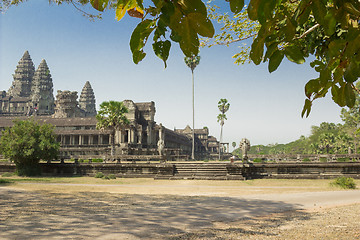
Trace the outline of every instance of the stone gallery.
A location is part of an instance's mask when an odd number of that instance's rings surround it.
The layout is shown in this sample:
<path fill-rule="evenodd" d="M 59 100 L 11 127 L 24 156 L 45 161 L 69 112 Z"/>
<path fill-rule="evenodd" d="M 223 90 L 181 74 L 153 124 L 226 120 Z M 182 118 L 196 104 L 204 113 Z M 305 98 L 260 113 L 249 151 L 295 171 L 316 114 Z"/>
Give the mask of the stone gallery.
<path fill-rule="evenodd" d="M 15 71 L 12 84 L 8 91 L 2 91 L 0 97 L 0 130 L 12 126 L 15 119 L 23 120 L 32 118 L 41 123 L 49 123 L 55 126 L 55 132 L 61 145 L 60 154 L 64 157 L 69 157 L 73 155 L 110 155 L 110 131 L 101 131 L 96 129 L 96 113 L 95 95 L 90 83 L 86 82 L 81 92 L 79 100 L 77 91 L 58 91 L 55 99 L 53 93 L 53 83 L 49 68 L 44 58 L 36 71 L 28 50 L 20 60 Z M 115 136 L 116 155 L 159 155 L 159 145 L 164 155 L 187 159 L 191 153 L 192 129 L 188 126 L 182 130 L 177 129 L 173 130 L 168 129 L 154 121 L 156 110 L 154 101 L 148 102 L 135 103 L 131 100 L 123 100 L 124 105 L 129 109 L 126 115 L 131 124 L 125 129 L 116 131 Z M 208 129 L 195 129 L 195 153 L 202 158 L 208 157 L 212 153 L 218 152 L 218 141 L 213 137 L 208 135 Z"/>

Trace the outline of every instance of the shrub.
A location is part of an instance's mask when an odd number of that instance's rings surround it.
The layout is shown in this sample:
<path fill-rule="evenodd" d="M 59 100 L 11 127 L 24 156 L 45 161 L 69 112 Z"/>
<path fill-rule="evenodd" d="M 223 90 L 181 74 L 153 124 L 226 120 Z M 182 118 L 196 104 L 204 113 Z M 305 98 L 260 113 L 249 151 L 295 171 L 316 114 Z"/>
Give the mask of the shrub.
<path fill-rule="evenodd" d="M 305 158 L 301 161 L 306 162 L 310 162 L 311 161 L 310 158 Z"/>
<path fill-rule="evenodd" d="M 99 158 L 94 158 L 96 159 L 92 159 L 92 162 L 100 163 L 103 162 L 103 159 Z"/>
<path fill-rule="evenodd" d="M 347 177 L 338 177 L 331 183 L 329 183 L 333 186 L 337 186 L 340 187 L 344 189 L 356 189 L 356 183 L 355 183 L 353 178 Z"/>
<path fill-rule="evenodd" d="M 105 175 L 103 179 L 110 180 L 109 176 L 107 174 L 106 177 Z"/>
<path fill-rule="evenodd" d="M 95 176 L 95 178 L 103 178 L 105 175 L 101 172 L 97 172 Z"/>
<path fill-rule="evenodd" d="M 256 163 L 262 163 L 263 161 L 264 160 L 260 158 L 257 158 L 253 159 L 253 162 Z"/>
<path fill-rule="evenodd" d="M 346 162 L 350 161 L 350 158 L 339 158 L 338 157 L 337 162 Z"/>
<path fill-rule="evenodd" d="M 322 162 L 328 162 L 327 158 L 325 157 L 320 157 L 319 161 Z"/>
<path fill-rule="evenodd" d="M 10 183 L 12 182 L 6 179 L 0 179 L 0 184 L 5 184 Z"/>
<path fill-rule="evenodd" d="M 5 173 L 4 173 L 0 176 L 5 177 L 10 177 L 14 175 L 14 173 L 7 172 Z"/>
<path fill-rule="evenodd" d="M 109 174 L 108 177 L 110 179 L 116 179 L 116 176 L 113 174 Z"/>

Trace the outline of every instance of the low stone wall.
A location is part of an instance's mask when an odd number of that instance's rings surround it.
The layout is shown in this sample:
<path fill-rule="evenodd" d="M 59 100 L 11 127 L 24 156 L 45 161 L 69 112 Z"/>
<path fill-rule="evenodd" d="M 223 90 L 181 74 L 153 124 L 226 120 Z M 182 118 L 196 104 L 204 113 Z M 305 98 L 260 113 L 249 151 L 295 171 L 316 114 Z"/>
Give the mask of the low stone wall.
<path fill-rule="evenodd" d="M 125 164 L 113 163 L 99 163 L 85 164 L 63 163 L 40 163 L 42 170 L 42 175 L 45 176 L 95 176 L 97 172 L 101 172 L 106 175 L 113 174 L 117 177 L 139 177 L 154 178 L 160 176 L 165 177 L 169 177 L 173 176 L 173 164 L 149 164 L 145 163 L 141 164 L 135 164 L 129 163 Z M 0 175 L 6 172 L 16 172 L 15 164 L 5 163 L 0 163 Z"/>
<path fill-rule="evenodd" d="M 339 163 L 289 163 L 255 164 L 246 164 L 241 168 L 242 174 L 245 178 L 250 179 L 266 178 L 279 179 L 324 179 L 335 178 L 341 176 L 354 177 L 352 178 L 360 179 L 360 162 L 355 162 Z"/>
<path fill-rule="evenodd" d="M 241 176 L 245 179 L 258 179 L 262 178 L 273 179 L 326 179 L 335 178 L 341 176 L 352 177 L 356 179 L 360 179 L 360 163 L 356 162 L 350 162 L 346 163 L 272 163 L 260 164 L 262 163 L 246 164 L 239 163 L 231 164 L 223 164 L 221 173 L 216 173 L 225 176 L 223 179 L 237 179 Z M 160 163 L 156 164 L 152 163 L 83 163 L 79 164 L 75 163 L 40 163 L 44 176 L 95 176 L 96 172 L 101 172 L 105 174 L 113 174 L 117 177 L 147 177 L 161 179 L 169 179 L 173 177 L 181 178 L 181 174 L 188 176 L 184 173 L 175 170 L 181 166 L 174 163 Z M 204 176 L 204 179 L 212 179 L 215 164 L 211 163 L 197 163 L 195 169 L 187 169 L 186 173 L 191 172 L 191 174 Z M 15 164 L 11 163 L 0 163 L 0 175 L 6 172 L 15 172 Z"/>

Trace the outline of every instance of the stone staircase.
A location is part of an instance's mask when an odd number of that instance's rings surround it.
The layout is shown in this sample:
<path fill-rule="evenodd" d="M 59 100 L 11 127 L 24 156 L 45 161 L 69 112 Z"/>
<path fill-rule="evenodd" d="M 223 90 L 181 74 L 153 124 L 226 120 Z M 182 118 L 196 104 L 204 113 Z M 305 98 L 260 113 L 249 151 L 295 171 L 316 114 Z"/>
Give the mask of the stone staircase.
<path fill-rule="evenodd" d="M 244 179 L 242 175 L 238 173 L 229 173 L 228 164 L 224 163 L 174 163 L 174 176 L 169 179 L 183 179 L 206 180 L 242 180 Z"/>

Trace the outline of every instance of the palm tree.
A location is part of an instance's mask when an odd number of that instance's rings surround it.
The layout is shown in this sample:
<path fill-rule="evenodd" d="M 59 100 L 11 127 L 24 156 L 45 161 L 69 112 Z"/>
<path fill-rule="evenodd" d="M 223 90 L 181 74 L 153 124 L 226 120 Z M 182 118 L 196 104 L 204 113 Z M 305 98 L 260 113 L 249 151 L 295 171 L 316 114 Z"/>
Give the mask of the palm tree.
<path fill-rule="evenodd" d="M 192 154 L 191 158 L 194 159 L 195 159 L 194 151 L 195 147 L 195 116 L 194 97 L 194 70 L 199 63 L 200 61 L 200 56 L 196 55 L 192 55 L 194 56 L 184 58 L 185 64 L 191 69 L 192 75 L 192 102 L 193 118 L 192 137 Z"/>
<path fill-rule="evenodd" d="M 96 128 L 102 130 L 110 129 L 112 131 L 110 135 L 111 151 L 111 155 L 112 157 L 115 153 L 115 131 L 121 129 L 125 127 L 130 123 L 128 119 L 127 119 L 125 115 L 128 111 L 128 110 L 124 105 L 122 102 L 112 101 L 108 101 L 106 102 L 102 102 L 100 106 L 100 110 L 99 110 L 97 115 L 96 116 L 97 121 Z"/>
<path fill-rule="evenodd" d="M 236 146 L 236 142 L 232 142 L 232 146 L 234 150 Z"/>
<path fill-rule="evenodd" d="M 226 114 L 225 113 L 229 110 L 230 104 L 229 104 L 227 99 L 220 99 L 220 101 L 218 103 L 218 107 L 221 113 L 217 116 L 218 122 L 220 122 L 221 128 L 220 136 L 219 147 L 219 161 L 221 158 L 221 147 L 222 139 L 223 129 L 224 121 L 227 120 Z"/>

